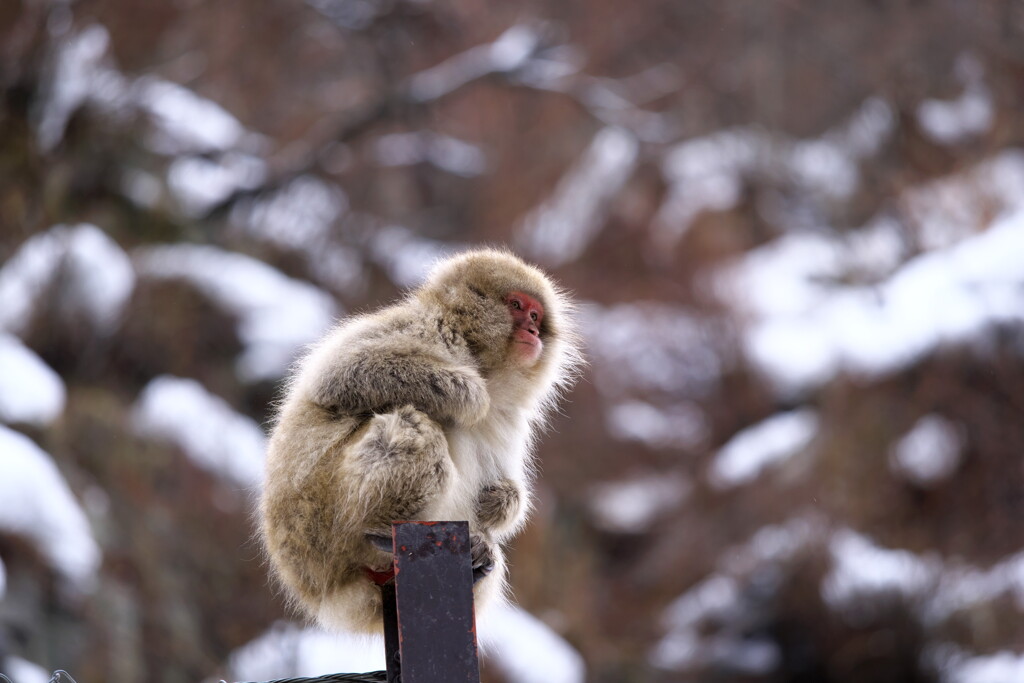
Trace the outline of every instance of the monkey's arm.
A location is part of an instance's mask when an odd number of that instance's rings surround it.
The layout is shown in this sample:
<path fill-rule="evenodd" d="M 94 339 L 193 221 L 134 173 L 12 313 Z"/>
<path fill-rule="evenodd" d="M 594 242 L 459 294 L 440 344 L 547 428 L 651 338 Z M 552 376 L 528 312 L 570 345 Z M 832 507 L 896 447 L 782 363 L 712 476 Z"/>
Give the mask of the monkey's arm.
<path fill-rule="evenodd" d="M 365 349 L 354 354 L 321 375 L 314 388 L 312 398 L 316 403 L 349 414 L 386 412 L 405 405 L 412 405 L 440 423 L 469 426 L 484 418 L 489 408 L 489 398 L 485 382 L 474 369 L 445 362 L 425 353 L 407 350 L 398 351 L 386 349 Z"/>

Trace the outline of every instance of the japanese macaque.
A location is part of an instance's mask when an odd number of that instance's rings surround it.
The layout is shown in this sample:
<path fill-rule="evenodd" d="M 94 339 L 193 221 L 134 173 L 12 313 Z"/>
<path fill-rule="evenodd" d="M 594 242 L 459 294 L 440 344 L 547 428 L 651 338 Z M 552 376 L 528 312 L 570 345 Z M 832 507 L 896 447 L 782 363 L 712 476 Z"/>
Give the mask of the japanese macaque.
<path fill-rule="evenodd" d="M 506 571 L 502 546 L 523 524 L 531 505 L 531 454 L 536 432 L 562 390 L 571 383 L 580 360 L 568 297 L 539 270 L 504 251 L 482 250 L 459 255 L 438 264 L 423 285 L 389 308 L 342 321 L 298 363 L 281 403 L 269 445 L 266 482 L 260 506 L 262 536 L 273 569 L 292 601 L 324 626 L 367 632 L 381 631 L 381 599 L 378 585 L 389 579 L 392 564 L 390 524 L 397 520 L 469 520 L 471 536 L 477 608 L 503 593 Z"/>

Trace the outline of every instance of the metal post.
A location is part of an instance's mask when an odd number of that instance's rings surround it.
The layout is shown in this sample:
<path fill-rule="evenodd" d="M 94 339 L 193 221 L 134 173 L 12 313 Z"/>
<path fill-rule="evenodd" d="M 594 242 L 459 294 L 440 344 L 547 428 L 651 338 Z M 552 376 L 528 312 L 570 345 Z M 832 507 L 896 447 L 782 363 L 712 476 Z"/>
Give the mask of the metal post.
<path fill-rule="evenodd" d="M 401 667 L 399 643 L 398 617 L 396 601 L 396 592 L 395 583 L 393 580 L 381 586 L 384 629 L 387 683 L 401 683 Z"/>
<path fill-rule="evenodd" d="M 389 612 L 387 586 L 383 587 L 385 631 L 389 683 L 479 683 L 480 678 L 473 604 L 473 579 L 468 522 L 394 522 L 393 527 L 395 570 L 394 592 L 397 617 L 397 640 L 400 657 L 398 662 L 393 661 L 394 632 L 389 636 Z"/>

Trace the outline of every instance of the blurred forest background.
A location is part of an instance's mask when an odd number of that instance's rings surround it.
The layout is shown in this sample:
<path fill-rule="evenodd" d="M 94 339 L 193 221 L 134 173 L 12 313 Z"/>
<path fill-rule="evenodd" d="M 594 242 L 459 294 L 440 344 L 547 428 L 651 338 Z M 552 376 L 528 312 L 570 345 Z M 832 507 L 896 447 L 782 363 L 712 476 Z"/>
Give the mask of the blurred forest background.
<path fill-rule="evenodd" d="M 249 518 L 271 403 L 290 360 L 339 316 L 385 303 L 419 279 L 435 257 L 475 244 L 504 244 L 549 270 L 579 297 L 590 366 L 539 449 L 538 509 L 511 551 L 511 579 L 518 608 L 496 615 L 486 681 L 1001 682 L 1024 679 L 1024 4 L 1016 0 L 679 1 L 282 0 L 5 0 L 0 8 L 0 668 L 18 683 L 45 681 L 57 667 L 87 682 L 250 680 L 378 668 L 344 658 L 377 646 L 332 639 L 294 620 L 268 584 Z"/>

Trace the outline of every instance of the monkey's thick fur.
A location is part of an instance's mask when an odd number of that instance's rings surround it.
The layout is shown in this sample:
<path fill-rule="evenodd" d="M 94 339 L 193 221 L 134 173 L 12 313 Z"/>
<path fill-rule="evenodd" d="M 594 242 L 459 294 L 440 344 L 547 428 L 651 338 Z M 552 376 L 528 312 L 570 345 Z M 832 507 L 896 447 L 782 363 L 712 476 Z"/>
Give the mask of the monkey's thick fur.
<path fill-rule="evenodd" d="M 324 626 L 366 632 L 381 631 L 380 591 L 366 573 L 389 569 L 393 556 L 367 541 L 367 534 L 390 537 L 390 523 L 395 520 L 468 520 L 476 549 L 493 561 L 493 570 L 477 582 L 474 589 L 478 607 L 504 592 L 505 568 L 502 544 L 522 526 L 531 504 L 531 453 L 535 432 L 579 361 L 569 299 L 539 270 L 503 251 L 483 250 L 461 254 L 437 265 L 424 284 L 395 305 L 341 322 L 300 361 L 288 383 L 269 444 L 266 482 L 260 506 L 262 536 L 272 567 L 291 599 Z M 543 349 L 534 364 L 516 362 L 512 320 L 505 297 L 517 290 L 538 299 L 545 312 L 539 328 Z"/>

